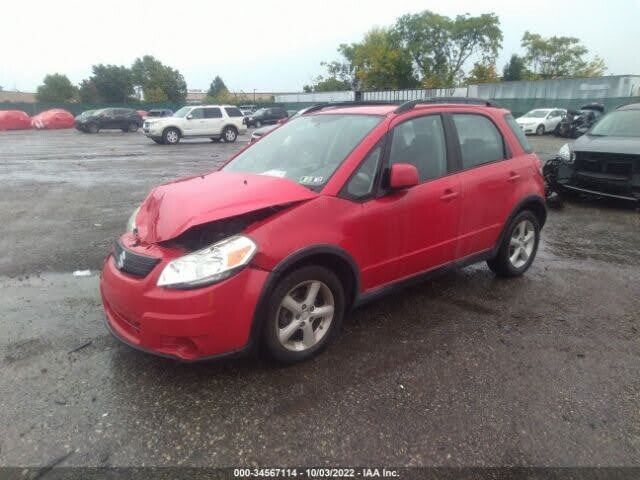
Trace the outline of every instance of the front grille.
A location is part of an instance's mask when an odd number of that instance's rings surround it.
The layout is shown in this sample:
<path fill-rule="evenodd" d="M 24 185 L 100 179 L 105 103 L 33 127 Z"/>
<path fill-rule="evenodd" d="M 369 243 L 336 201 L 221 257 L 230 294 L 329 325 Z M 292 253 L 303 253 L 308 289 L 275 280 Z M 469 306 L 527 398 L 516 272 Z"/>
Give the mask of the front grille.
<path fill-rule="evenodd" d="M 612 181 L 616 177 L 624 177 L 617 179 L 630 178 L 634 172 L 640 172 L 640 156 L 636 155 L 630 155 L 590 152 L 576 152 L 575 170 L 578 175 L 582 172 L 603 174 L 605 176 L 611 176 Z"/>
<path fill-rule="evenodd" d="M 144 277 L 150 273 L 151 271 L 160 260 L 159 258 L 152 257 L 141 255 L 130 250 L 126 250 L 119 242 L 116 242 L 114 248 L 113 259 L 117 268 L 122 271 L 138 277 Z"/>

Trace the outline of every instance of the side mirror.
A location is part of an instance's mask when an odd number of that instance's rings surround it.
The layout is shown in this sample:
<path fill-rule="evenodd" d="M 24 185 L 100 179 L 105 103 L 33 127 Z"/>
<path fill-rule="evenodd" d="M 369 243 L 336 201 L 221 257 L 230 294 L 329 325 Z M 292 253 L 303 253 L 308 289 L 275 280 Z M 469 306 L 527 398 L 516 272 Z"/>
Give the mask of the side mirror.
<path fill-rule="evenodd" d="M 419 184 L 419 176 L 417 168 L 413 165 L 404 163 L 398 163 L 391 166 L 389 180 L 389 188 L 396 190 L 409 188 Z"/>
<path fill-rule="evenodd" d="M 193 119 L 193 115 L 192 114 L 188 114 L 186 117 L 187 120 L 189 120 Z"/>

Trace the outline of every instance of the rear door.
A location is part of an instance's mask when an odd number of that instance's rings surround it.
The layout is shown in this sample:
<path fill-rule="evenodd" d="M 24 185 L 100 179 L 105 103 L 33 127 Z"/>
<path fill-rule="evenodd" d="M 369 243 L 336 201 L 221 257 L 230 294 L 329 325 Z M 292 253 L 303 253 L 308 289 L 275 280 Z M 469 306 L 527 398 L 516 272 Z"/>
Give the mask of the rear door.
<path fill-rule="evenodd" d="M 204 131 L 199 134 L 204 135 L 219 135 L 221 132 L 224 125 L 224 120 L 223 115 L 220 108 L 216 107 L 205 107 L 204 110 Z"/>
<path fill-rule="evenodd" d="M 374 182 L 371 164 L 380 153 L 381 146 L 376 147 L 345 186 L 346 194 L 356 200 L 362 201 L 362 208 L 350 227 L 353 238 L 359 239 L 360 249 L 365 249 L 362 261 L 362 282 L 364 290 L 373 288 L 429 270 L 452 261 L 456 250 L 460 204 L 460 187 L 458 177 L 450 174 L 451 164 L 442 117 L 438 114 L 423 116 L 418 116 L 394 125 L 388 136 L 385 160 L 382 192 L 373 198 L 367 197 L 369 181 Z M 398 191 L 384 191 L 384 180 L 390 166 L 397 163 L 411 163 L 418 169 L 421 183 L 411 188 Z"/>
<path fill-rule="evenodd" d="M 456 256 L 462 258 L 491 249 L 495 244 L 502 230 L 505 221 L 514 206 L 514 199 L 519 186 L 527 178 L 529 165 L 525 157 L 512 157 L 506 142 L 495 123 L 490 117 L 475 113 L 455 113 L 451 115 L 452 124 L 457 136 L 461 171 L 459 175 L 462 191 L 460 233 L 460 239 Z"/>

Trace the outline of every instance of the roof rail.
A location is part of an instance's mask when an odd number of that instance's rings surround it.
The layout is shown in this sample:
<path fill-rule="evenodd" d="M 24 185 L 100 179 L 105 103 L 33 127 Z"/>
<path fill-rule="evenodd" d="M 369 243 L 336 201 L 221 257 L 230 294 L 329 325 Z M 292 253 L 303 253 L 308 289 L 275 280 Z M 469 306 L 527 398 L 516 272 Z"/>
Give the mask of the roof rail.
<path fill-rule="evenodd" d="M 355 106 L 364 106 L 387 105 L 393 105 L 397 102 L 387 101 L 352 101 L 350 102 L 331 102 L 322 104 L 318 104 L 310 107 L 305 110 L 304 114 L 306 114 L 322 110 L 326 108 L 346 107 Z"/>
<path fill-rule="evenodd" d="M 477 98 L 469 97 L 429 97 L 427 98 L 408 101 L 400 105 L 394 112 L 397 114 L 406 112 L 411 110 L 419 104 L 446 104 L 450 103 L 463 104 L 481 105 L 489 107 L 494 107 L 498 108 L 498 105 L 489 100 Z"/>

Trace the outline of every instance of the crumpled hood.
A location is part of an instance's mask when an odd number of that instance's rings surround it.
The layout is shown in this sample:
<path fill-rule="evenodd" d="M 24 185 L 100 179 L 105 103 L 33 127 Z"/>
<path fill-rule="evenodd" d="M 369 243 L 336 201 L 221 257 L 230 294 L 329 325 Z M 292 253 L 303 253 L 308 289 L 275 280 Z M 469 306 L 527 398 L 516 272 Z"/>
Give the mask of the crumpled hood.
<path fill-rule="evenodd" d="M 194 226 L 244 214 L 270 207 L 308 200 L 315 198 L 318 194 L 290 180 L 264 175 L 225 172 L 221 171 L 204 175 L 182 179 L 157 187 L 151 191 L 142 204 L 136 218 L 137 236 L 143 243 L 154 243 L 168 240 L 176 237 Z"/>
<path fill-rule="evenodd" d="M 640 154 L 640 137 L 618 137 L 608 136 L 602 137 L 585 134 L 577 139 L 573 145 L 573 150 L 577 152 L 597 152 L 619 154 Z"/>

